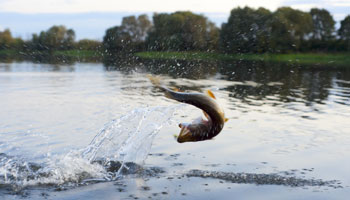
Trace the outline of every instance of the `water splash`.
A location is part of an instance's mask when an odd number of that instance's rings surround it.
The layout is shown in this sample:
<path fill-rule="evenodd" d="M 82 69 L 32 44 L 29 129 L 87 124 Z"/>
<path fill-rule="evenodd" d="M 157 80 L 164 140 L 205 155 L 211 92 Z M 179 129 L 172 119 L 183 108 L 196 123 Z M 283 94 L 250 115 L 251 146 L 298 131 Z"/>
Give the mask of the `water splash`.
<path fill-rule="evenodd" d="M 0 154 L 0 185 L 7 185 L 23 187 L 37 185 L 49 185 L 47 184 L 60 185 L 65 184 L 72 185 L 81 183 L 85 181 L 94 180 L 104 181 L 113 180 L 119 177 L 122 170 L 129 167 L 124 163 L 143 163 L 149 153 L 154 138 L 163 126 L 171 123 L 174 113 L 182 105 L 175 106 L 138 108 L 116 120 L 111 121 L 98 133 L 87 147 L 79 150 L 73 150 L 67 154 L 47 157 L 45 162 L 40 164 L 28 162 L 21 158 L 8 156 L 4 154 Z M 121 165 L 118 170 L 112 172 L 107 170 L 118 161 Z"/>
<path fill-rule="evenodd" d="M 119 161 L 123 163 L 128 162 L 132 162 L 142 164 L 145 159 L 146 159 L 151 147 L 153 140 L 156 135 L 165 124 L 171 123 L 173 115 L 176 109 L 179 108 L 179 104 L 175 106 L 163 107 L 157 107 L 137 109 L 117 120 L 115 120 L 110 123 L 97 135 L 95 137 L 87 148 L 82 152 L 83 158 L 91 162 L 103 159 L 104 161 L 104 165 L 108 165 L 110 161 Z M 125 166 L 123 164 L 119 171 Z"/>
<path fill-rule="evenodd" d="M 28 162 L 23 159 L 2 155 L 0 159 L 0 184 L 8 185 L 17 188 L 39 185 L 61 185 L 67 183 L 71 185 L 76 184 L 87 178 L 97 178 L 102 179 L 105 177 L 106 171 L 103 166 L 99 165 L 96 163 L 90 163 L 82 158 L 76 153 L 71 152 L 62 156 L 58 156 L 51 160 L 45 163 L 36 163 Z"/>

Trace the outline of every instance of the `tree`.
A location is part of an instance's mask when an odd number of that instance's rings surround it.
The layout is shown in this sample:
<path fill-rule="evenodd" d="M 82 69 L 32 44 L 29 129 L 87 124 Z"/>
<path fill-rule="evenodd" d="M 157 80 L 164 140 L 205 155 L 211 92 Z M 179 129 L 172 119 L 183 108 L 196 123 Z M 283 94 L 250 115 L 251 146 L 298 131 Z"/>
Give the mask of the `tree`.
<path fill-rule="evenodd" d="M 341 25 L 338 31 L 338 34 L 340 38 L 346 47 L 348 51 L 349 49 L 350 51 L 350 15 L 348 15 L 341 21 Z"/>
<path fill-rule="evenodd" d="M 239 7 L 232 10 L 229 18 L 227 23 L 223 23 L 222 28 L 220 35 L 220 47 L 224 52 L 229 53 L 237 53 L 260 52 L 266 52 L 268 47 L 269 41 L 269 32 L 268 21 L 271 17 L 271 13 L 269 10 L 262 8 L 256 10 L 248 7 L 241 8 Z"/>
<path fill-rule="evenodd" d="M 209 51 L 214 51 L 218 49 L 219 42 L 220 32 L 219 28 L 213 23 L 212 22 L 208 22 L 207 26 L 208 26 L 206 34 L 206 51 L 211 50 Z"/>
<path fill-rule="evenodd" d="M 131 37 L 132 41 L 133 42 L 137 43 L 145 41 L 147 34 L 152 25 L 147 15 L 141 15 L 137 18 L 137 20 L 135 16 L 124 17 L 122 21 L 122 23 L 121 28 L 122 28 L 124 32 L 128 33 Z"/>
<path fill-rule="evenodd" d="M 204 16 L 195 14 L 191 12 L 177 12 L 169 14 L 154 14 L 153 18 L 154 26 L 150 32 L 146 42 L 149 50 L 173 50 L 177 51 L 200 50 L 207 50 L 216 48 L 218 39 L 219 31 L 217 27 Z"/>
<path fill-rule="evenodd" d="M 11 33 L 9 29 L 5 29 L 5 30 L 1 32 L 0 30 L 0 49 L 2 50 L 7 49 L 11 49 L 13 46 L 15 42 L 15 39 L 13 38 Z"/>
<path fill-rule="evenodd" d="M 143 49 L 145 39 L 146 39 L 148 31 L 152 27 L 152 23 L 148 19 L 147 15 L 141 15 L 137 18 L 134 16 L 129 16 L 123 18 L 121 26 L 117 26 L 107 29 L 105 35 L 103 39 L 103 45 L 105 49 L 111 53 L 118 52 L 125 52 L 123 53 L 130 52 L 138 51 Z"/>
<path fill-rule="evenodd" d="M 26 42 L 28 43 L 28 49 L 31 50 L 36 50 L 40 51 L 44 50 L 48 50 L 48 48 L 43 45 L 45 45 L 44 42 L 45 32 L 43 31 L 39 34 L 41 35 L 35 34 L 37 33 L 32 34 L 32 38 L 31 41 Z"/>
<path fill-rule="evenodd" d="M 73 48 L 75 38 L 75 34 L 73 30 L 69 29 L 67 30 L 65 26 L 53 26 L 45 32 L 40 35 L 42 37 L 45 46 L 51 50 L 65 50 Z"/>
<path fill-rule="evenodd" d="M 310 14 L 299 10 L 293 9 L 289 7 L 282 7 L 277 9 L 277 11 L 273 13 L 272 19 L 270 23 L 271 31 L 271 40 L 270 49 L 275 52 L 280 52 L 297 51 L 302 48 L 303 41 L 307 40 L 312 30 L 312 18 Z"/>
<path fill-rule="evenodd" d="M 341 39 L 346 40 L 350 40 L 350 15 L 346 16 L 341 22 L 341 26 L 339 30 L 338 29 L 338 33 Z"/>
<path fill-rule="evenodd" d="M 13 49 L 18 50 L 22 50 L 23 48 L 24 41 L 20 38 L 14 38 L 12 35 L 10 30 L 8 29 L 3 30 L 5 31 L 0 31 L 0 50 Z"/>
<path fill-rule="evenodd" d="M 125 47 L 129 44 L 131 40 L 129 35 L 122 31 L 122 29 L 120 26 L 117 26 L 107 29 L 105 35 L 103 39 L 103 45 L 106 50 L 107 51 L 111 53 L 116 52 L 125 51 L 126 49 Z"/>
<path fill-rule="evenodd" d="M 41 31 L 39 35 L 35 34 L 32 35 L 32 39 L 29 46 L 34 50 L 44 51 L 48 51 L 51 53 L 56 50 L 66 50 L 74 48 L 75 34 L 74 30 L 70 29 L 68 29 L 64 26 L 60 25 L 62 26 L 53 26 L 46 31 Z"/>
<path fill-rule="evenodd" d="M 304 42 L 304 50 L 323 51 L 328 51 L 332 48 L 332 44 L 334 44 L 335 40 L 335 26 L 335 22 L 333 18 L 327 10 L 324 9 L 320 9 L 314 8 L 310 10 L 310 13 L 312 17 L 312 21 L 313 23 L 311 35 L 309 40 Z"/>
<path fill-rule="evenodd" d="M 272 13 L 268 10 L 264 8 L 258 8 L 255 12 L 255 16 L 257 27 L 255 25 L 256 42 L 256 46 L 253 52 L 260 53 L 272 51 L 270 50 L 271 36 L 271 28 L 269 24 L 270 20 L 271 22 Z"/>
<path fill-rule="evenodd" d="M 312 35 L 312 39 L 316 39 L 324 41 L 332 39 L 334 37 L 333 34 L 335 30 L 335 22 L 333 18 L 327 10 L 323 9 L 313 8 L 310 12 L 312 19 L 313 24 Z"/>

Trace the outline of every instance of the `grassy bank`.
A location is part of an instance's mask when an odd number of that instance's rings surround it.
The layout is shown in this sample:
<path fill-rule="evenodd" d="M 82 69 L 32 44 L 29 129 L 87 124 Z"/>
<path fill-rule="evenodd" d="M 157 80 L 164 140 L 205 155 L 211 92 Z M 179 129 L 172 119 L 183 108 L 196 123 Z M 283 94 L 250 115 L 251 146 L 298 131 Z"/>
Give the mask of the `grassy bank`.
<path fill-rule="evenodd" d="M 343 66 L 348 65 L 350 68 L 350 53 L 324 54 L 326 53 L 309 53 L 287 54 L 229 54 L 225 54 L 202 52 L 140 52 L 135 55 L 145 59 L 167 59 L 190 60 L 208 60 L 206 61 L 215 60 L 242 60 L 255 61 L 278 62 L 284 62 L 304 64 L 325 65 L 339 65 Z"/>
<path fill-rule="evenodd" d="M 350 53 L 307 53 L 285 54 L 226 54 L 203 52 L 141 52 L 134 54 L 140 58 L 149 59 L 172 60 L 176 59 L 179 60 L 185 60 L 222 61 L 233 61 L 237 60 L 258 61 L 273 62 L 290 63 L 294 63 L 307 65 L 334 66 L 346 66 L 350 67 Z M 90 50 L 66 50 L 64 51 L 54 51 L 51 56 L 58 57 L 65 57 L 71 59 L 84 60 L 95 59 L 99 59 L 104 56 L 98 51 Z M 12 57 L 21 56 L 26 56 L 26 53 L 13 50 L 0 50 L 0 58 Z M 32 52 L 28 55 L 32 57 L 36 55 L 45 55 L 49 52 L 42 51 L 44 52 Z"/>
<path fill-rule="evenodd" d="M 36 62 L 51 63 L 59 63 L 88 62 L 100 62 L 104 56 L 99 51 L 89 50 L 75 50 L 55 51 L 51 52 L 47 51 L 30 51 L 4 50 L 0 50 L 0 62 L 8 62 L 28 60 Z"/>
<path fill-rule="evenodd" d="M 15 50 L 0 50 L 0 56 L 10 56 L 18 54 L 17 53 L 17 51 Z"/>
<path fill-rule="evenodd" d="M 65 50 L 61 51 L 54 51 L 52 55 L 55 56 L 78 57 L 85 58 L 89 58 L 93 57 L 100 56 L 99 52 L 98 51 L 90 50 Z M 32 55 L 38 55 L 40 54 L 45 55 L 49 55 L 51 54 L 47 51 L 39 51 L 27 52 L 22 52 L 14 50 L 0 50 L 0 55 L 5 56 L 10 56 L 27 55 L 25 54 Z"/>
<path fill-rule="evenodd" d="M 63 51 L 56 51 L 52 54 L 55 56 L 64 56 L 78 58 L 91 58 L 95 57 L 100 56 L 98 51 L 90 50 L 65 50 Z"/>

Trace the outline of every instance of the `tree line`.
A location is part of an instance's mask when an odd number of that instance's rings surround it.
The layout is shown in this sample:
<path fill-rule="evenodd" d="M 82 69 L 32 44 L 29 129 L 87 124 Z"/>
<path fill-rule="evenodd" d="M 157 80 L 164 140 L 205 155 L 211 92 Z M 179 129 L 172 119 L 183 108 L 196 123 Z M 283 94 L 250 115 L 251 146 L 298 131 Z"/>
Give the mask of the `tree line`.
<path fill-rule="evenodd" d="M 273 12 L 264 8 L 236 7 L 232 10 L 228 19 L 220 28 L 203 16 L 188 11 L 180 12 L 154 14 L 152 21 L 145 15 L 123 17 L 121 25 L 107 29 L 102 42 L 91 40 L 82 40 L 75 42 L 75 31 L 64 26 L 54 26 L 38 34 L 34 34 L 30 40 L 24 41 L 20 38 L 13 38 L 9 29 L 0 32 L 0 49 L 14 49 L 24 51 L 42 51 L 51 52 L 59 50 L 69 50 L 73 49 L 84 50 L 96 50 L 103 51 L 106 55 L 127 54 L 142 51 L 211 51 L 227 53 L 279 53 L 302 52 L 327 52 L 350 51 L 350 15 L 346 16 L 340 23 L 340 27 L 336 30 L 335 21 L 330 13 L 325 9 L 312 8 L 309 13 L 288 7 L 282 7 Z"/>
<path fill-rule="evenodd" d="M 25 41 L 20 38 L 14 38 L 11 33 L 10 29 L 6 29 L 0 33 L 0 50 L 14 50 L 24 52 L 35 52 L 37 51 L 42 52 L 46 52 L 49 54 L 55 51 L 64 50 L 71 50 L 75 49 L 80 50 L 101 50 L 101 42 L 99 41 L 86 39 L 75 41 L 75 33 L 73 29 L 68 29 L 62 25 L 58 26 L 54 25 L 46 31 L 42 31 L 38 34 L 33 34 L 31 39 Z"/>

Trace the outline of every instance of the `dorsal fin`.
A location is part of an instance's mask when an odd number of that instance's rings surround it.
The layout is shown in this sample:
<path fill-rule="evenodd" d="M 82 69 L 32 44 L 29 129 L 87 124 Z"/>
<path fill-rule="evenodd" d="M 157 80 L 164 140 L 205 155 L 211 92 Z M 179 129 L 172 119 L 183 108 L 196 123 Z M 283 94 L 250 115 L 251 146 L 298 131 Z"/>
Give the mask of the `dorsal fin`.
<path fill-rule="evenodd" d="M 213 93 L 211 90 L 207 90 L 206 93 L 208 96 L 214 99 L 216 99 L 215 95 Z"/>

